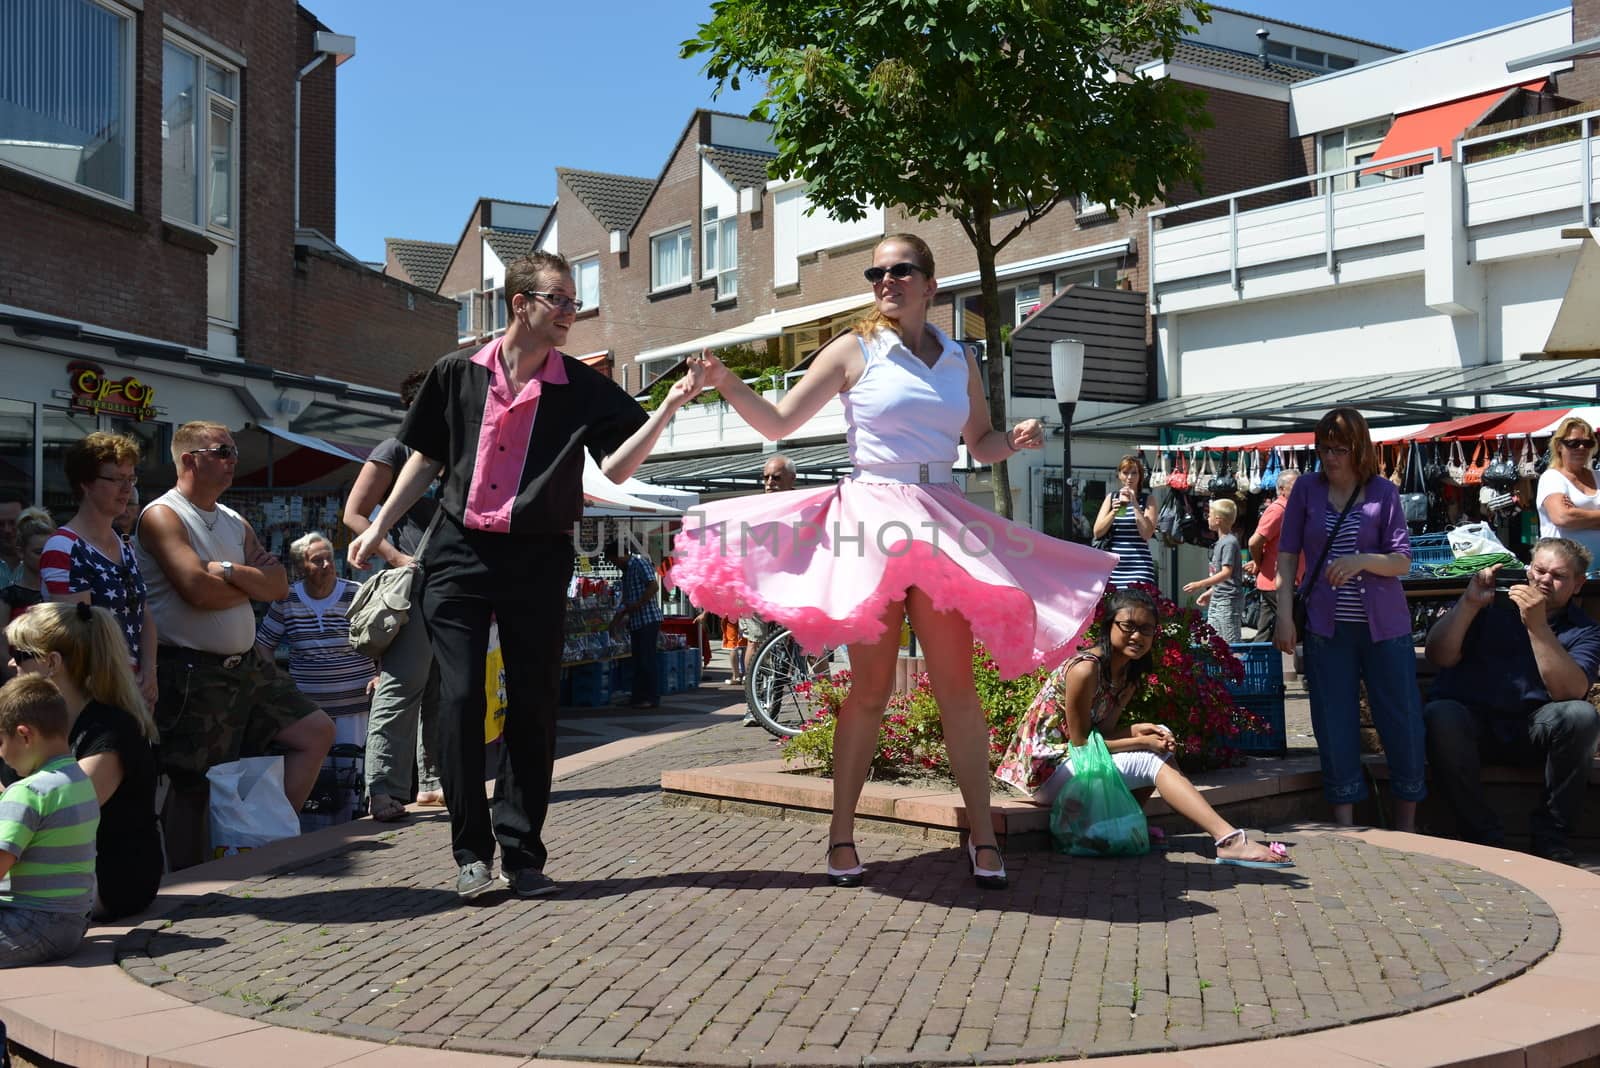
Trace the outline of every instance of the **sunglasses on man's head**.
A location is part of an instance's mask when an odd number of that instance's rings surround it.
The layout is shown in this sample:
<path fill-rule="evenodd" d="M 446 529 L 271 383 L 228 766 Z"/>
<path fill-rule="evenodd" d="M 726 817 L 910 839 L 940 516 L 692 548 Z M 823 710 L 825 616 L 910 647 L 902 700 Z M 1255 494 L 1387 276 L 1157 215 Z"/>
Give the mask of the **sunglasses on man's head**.
<path fill-rule="evenodd" d="M 236 446 L 229 444 L 220 444 L 209 447 L 187 450 L 188 454 L 210 454 L 221 460 L 233 459 L 239 455 Z"/>
<path fill-rule="evenodd" d="M 883 281 L 886 276 L 899 280 L 904 280 L 910 277 L 915 272 L 927 273 L 921 267 L 908 261 L 901 261 L 887 268 L 876 266 L 868 267 L 863 273 L 868 282 L 875 285 Z"/>

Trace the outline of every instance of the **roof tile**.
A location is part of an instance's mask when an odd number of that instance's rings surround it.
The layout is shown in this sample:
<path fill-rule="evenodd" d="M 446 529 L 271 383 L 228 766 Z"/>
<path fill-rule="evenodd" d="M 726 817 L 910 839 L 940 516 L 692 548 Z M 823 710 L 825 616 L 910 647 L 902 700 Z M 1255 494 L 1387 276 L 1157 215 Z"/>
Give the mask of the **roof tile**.
<path fill-rule="evenodd" d="M 609 231 L 631 231 L 656 184 L 655 180 L 622 175 L 563 168 L 557 168 L 558 175 L 596 219 Z"/>
<path fill-rule="evenodd" d="M 446 243 L 387 237 L 384 244 L 405 271 L 412 283 L 427 290 L 437 292 L 454 254 L 456 246 Z"/>
<path fill-rule="evenodd" d="M 702 147 L 703 155 L 713 168 L 733 185 L 734 189 L 751 188 L 764 189 L 770 176 L 769 166 L 776 157 L 772 154 L 707 145 Z"/>

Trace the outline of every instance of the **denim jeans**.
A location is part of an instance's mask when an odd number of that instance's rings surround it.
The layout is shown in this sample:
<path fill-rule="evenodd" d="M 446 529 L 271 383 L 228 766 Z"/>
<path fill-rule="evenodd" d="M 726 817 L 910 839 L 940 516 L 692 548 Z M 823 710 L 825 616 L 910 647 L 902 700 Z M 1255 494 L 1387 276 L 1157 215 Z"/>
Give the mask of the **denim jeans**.
<path fill-rule="evenodd" d="M 379 684 L 372 698 L 366 741 L 365 774 L 369 796 L 386 795 L 404 802 L 411 801 L 412 775 L 415 766 L 420 790 L 438 790 L 438 771 L 435 763 L 438 699 L 438 672 L 421 608 L 415 609 L 382 658 Z"/>
<path fill-rule="evenodd" d="M 1207 610 L 1207 622 L 1224 640 L 1231 644 L 1238 644 L 1241 639 L 1241 621 L 1242 603 L 1236 600 L 1219 601 L 1214 593 Z"/>
<path fill-rule="evenodd" d="M 1567 838 L 1581 814 L 1590 765 L 1600 736 L 1600 717 L 1591 703 L 1581 700 L 1546 703 L 1527 715 L 1499 715 L 1491 711 L 1471 709 L 1456 700 L 1431 700 L 1424 708 L 1428 757 L 1436 790 L 1456 814 L 1460 836 L 1472 842 L 1499 846 L 1505 838 L 1501 819 L 1484 799 L 1480 775 L 1482 761 L 1525 766 L 1543 765 L 1545 784 L 1540 803 L 1530 812 L 1530 834 L 1535 852 L 1545 853 L 1566 845 Z"/>
<path fill-rule="evenodd" d="M 1426 796 L 1424 734 L 1415 671 L 1415 655 L 1410 634 L 1375 642 L 1366 623 L 1337 622 L 1333 637 L 1306 634 L 1304 658 L 1313 729 L 1317 741 L 1325 798 L 1332 804 L 1356 803 L 1367 796 L 1359 745 L 1360 683 L 1365 682 L 1373 719 L 1384 746 L 1393 797 L 1410 802 Z"/>
<path fill-rule="evenodd" d="M 0 969 L 62 959 L 72 954 L 79 946 L 88 924 L 88 913 L 51 912 L 0 905 Z"/>

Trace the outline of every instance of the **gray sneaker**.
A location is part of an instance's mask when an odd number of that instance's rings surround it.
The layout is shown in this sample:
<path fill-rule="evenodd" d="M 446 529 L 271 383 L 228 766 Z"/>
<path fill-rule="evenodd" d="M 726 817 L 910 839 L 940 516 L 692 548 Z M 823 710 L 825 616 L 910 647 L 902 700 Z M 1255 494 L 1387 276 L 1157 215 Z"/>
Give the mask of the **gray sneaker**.
<path fill-rule="evenodd" d="M 503 874 L 514 894 L 520 898 L 532 898 L 556 893 L 561 889 L 560 885 L 538 870 L 529 868 Z"/>
<path fill-rule="evenodd" d="M 460 898 L 471 899 L 494 887 L 496 883 L 487 864 L 479 860 L 460 867 L 456 884 L 456 892 Z"/>
<path fill-rule="evenodd" d="M 741 721 L 741 726 L 755 726 L 760 725 L 753 713 L 747 711 L 744 715 Z"/>

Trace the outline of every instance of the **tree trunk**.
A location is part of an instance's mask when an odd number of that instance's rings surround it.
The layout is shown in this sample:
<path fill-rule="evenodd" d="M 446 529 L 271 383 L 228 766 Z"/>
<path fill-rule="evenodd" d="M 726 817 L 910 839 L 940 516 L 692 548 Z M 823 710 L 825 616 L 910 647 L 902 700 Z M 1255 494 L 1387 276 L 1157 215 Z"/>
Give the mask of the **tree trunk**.
<path fill-rule="evenodd" d="M 990 233 L 988 213 L 979 209 L 976 229 L 979 239 L 974 244 L 980 277 L 980 289 L 985 310 L 987 387 L 987 395 L 990 425 L 1003 431 L 1008 429 L 1005 381 L 1005 355 L 1001 339 L 998 287 L 995 265 L 995 252 Z M 1001 460 L 991 465 L 995 512 L 1007 519 L 1013 518 L 1013 506 L 1007 461 Z"/>

